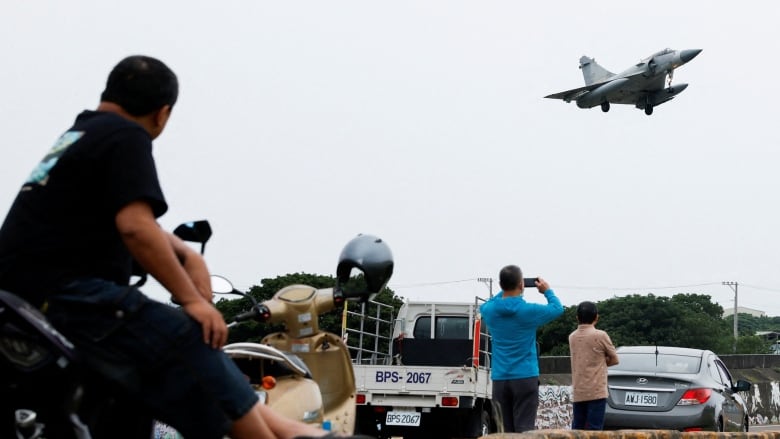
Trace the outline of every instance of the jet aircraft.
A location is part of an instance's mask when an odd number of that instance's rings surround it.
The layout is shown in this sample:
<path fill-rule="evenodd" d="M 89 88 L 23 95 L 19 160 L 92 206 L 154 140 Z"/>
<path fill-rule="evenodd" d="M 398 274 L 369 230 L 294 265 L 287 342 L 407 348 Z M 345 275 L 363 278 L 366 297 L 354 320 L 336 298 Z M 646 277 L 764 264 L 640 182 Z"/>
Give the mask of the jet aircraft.
<path fill-rule="evenodd" d="M 579 108 L 590 108 L 600 105 L 603 112 L 609 112 L 610 103 L 635 105 L 639 109 L 643 109 L 647 115 L 652 115 L 654 107 L 670 100 L 687 88 L 688 84 L 671 85 L 674 70 L 690 61 L 700 53 L 703 49 L 673 50 L 667 48 L 651 55 L 633 66 L 618 74 L 614 74 L 596 63 L 595 59 L 585 56 L 580 57 L 580 65 L 586 86 L 546 96 L 544 98 L 561 99 L 567 102 L 575 101 Z"/>

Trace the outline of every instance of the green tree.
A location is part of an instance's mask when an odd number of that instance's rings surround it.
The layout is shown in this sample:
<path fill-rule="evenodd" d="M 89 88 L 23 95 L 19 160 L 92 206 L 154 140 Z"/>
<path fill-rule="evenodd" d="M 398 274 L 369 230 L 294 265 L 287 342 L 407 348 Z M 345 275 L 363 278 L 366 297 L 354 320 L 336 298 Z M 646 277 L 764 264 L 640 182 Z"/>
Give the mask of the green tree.
<path fill-rule="evenodd" d="M 568 340 L 569 334 L 577 328 L 576 309 L 576 305 L 565 308 L 562 316 L 549 323 L 538 328 L 537 335 L 539 354 L 547 356 L 566 356 L 570 355 Z"/>
<path fill-rule="evenodd" d="M 659 297 L 652 294 L 641 295 L 637 294 L 621 297 L 615 297 L 598 302 L 599 314 L 598 328 L 606 331 L 616 346 L 637 345 L 662 345 L 708 349 L 718 353 L 731 353 L 731 340 L 728 323 L 721 318 L 723 311 L 719 304 L 712 303 L 710 296 L 697 294 L 677 294 L 671 297 Z M 565 309 L 564 314 L 561 318 L 544 326 L 537 332 L 541 355 L 568 355 L 568 334 L 576 328 L 576 305 Z M 745 340 L 743 349 L 752 349 L 753 341 Z"/>
<path fill-rule="evenodd" d="M 738 336 L 749 336 L 754 335 L 758 332 L 765 331 L 780 332 L 780 317 L 755 316 L 745 313 L 738 313 Z M 723 318 L 729 328 L 733 328 L 733 314 Z"/>
<path fill-rule="evenodd" d="M 246 293 L 259 303 L 270 299 L 280 290 L 291 285 L 306 285 L 317 289 L 330 288 L 337 282 L 333 276 L 329 276 L 301 273 L 294 273 L 272 278 L 262 279 L 260 284 L 251 287 Z M 283 325 L 272 325 L 251 320 L 242 323 L 231 328 L 228 342 L 258 342 L 266 335 L 273 332 L 284 331 Z M 224 316 L 226 321 L 230 322 L 238 314 L 251 309 L 251 299 L 245 298 L 228 299 L 224 298 L 217 302 L 216 306 Z M 341 334 L 343 308 L 337 308 L 320 316 L 319 324 L 321 330 Z M 393 306 L 393 315 L 397 315 L 398 310 L 403 302 L 402 298 L 397 297 L 390 288 L 384 288 L 373 300 Z M 345 292 L 365 291 L 365 282 L 361 274 L 351 278 L 343 288 Z M 388 320 L 393 318 L 388 315 Z"/>
<path fill-rule="evenodd" d="M 719 353 L 727 353 L 730 346 L 723 335 L 728 332 L 728 326 L 722 318 L 723 311 L 721 306 L 712 302 L 710 296 L 697 294 L 677 294 L 672 297 L 671 303 L 681 309 L 681 314 L 684 325 L 684 330 L 678 331 L 675 340 L 678 346 L 706 349 Z"/>
<path fill-rule="evenodd" d="M 736 354 L 767 354 L 771 353 L 768 342 L 761 337 L 754 335 L 748 336 L 741 336 L 737 338 L 737 343 L 736 345 L 737 349 Z"/>

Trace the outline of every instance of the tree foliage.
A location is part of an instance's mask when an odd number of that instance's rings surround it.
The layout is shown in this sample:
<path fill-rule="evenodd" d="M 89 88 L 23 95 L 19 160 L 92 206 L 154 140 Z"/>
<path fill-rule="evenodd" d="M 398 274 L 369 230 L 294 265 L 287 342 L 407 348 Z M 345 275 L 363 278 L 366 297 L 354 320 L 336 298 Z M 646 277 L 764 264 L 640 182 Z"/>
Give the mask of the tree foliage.
<path fill-rule="evenodd" d="M 735 352 L 731 318 L 722 319 L 723 310 L 721 306 L 712 302 L 710 296 L 699 294 L 677 294 L 671 297 L 662 297 L 651 294 L 615 297 L 598 302 L 599 316 L 597 328 L 607 331 L 615 346 L 638 345 L 663 345 L 707 349 L 722 354 Z M 562 317 L 540 328 L 537 333 L 541 355 L 569 355 L 568 336 L 577 326 L 575 305 L 566 308 Z M 767 341 L 754 335 L 758 328 L 766 328 L 774 324 L 774 318 L 745 318 L 740 313 L 739 322 L 740 336 L 737 343 L 737 353 L 768 353 Z"/>
<path fill-rule="evenodd" d="M 761 331 L 765 331 L 780 332 L 780 317 L 755 316 L 745 313 L 738 313 L 738 334 L 741 336 L 749 336 Z M 730 315 L 724 318 L 730 328 L 733 328 L 733 315 Z"/>
<path fill-rule="evenodd" d="M 607 332 L 616 346 L 639 345 L 661 345 L 708 349 L 720 354 L 734 353 L 733 317 L 722 318 L 723 308 L 712 301 L 710 296 L 698 294 L 677 294 L 671 297 L 635 294 L 621 297 L 615 297 L 598 302 L 599 316 L 597 327 Z M 576 305 L 565 307 L 562 317 L 539 328 L 537 337 L 540 355 L 569 355 L 568 335 L 577 328 Z M 748 314 L 739 314 L 739 336 L 736 343 L 736 353 L 769 353 L 768 342 L 755 335 L 756 331 L 780 331 L 780 317 L 755 317 Z M 295 273 L 264 279 L 246 293 L 259 302 L 271 299 L 276 292 L 289 285 L 300 284 L 320 289 L 334 287 L 335 277 L 303 273 Z M 229 342 L 247 341 L 258 342 L 268 333 L 285 330 L 281 324 L 273 326 L 249 320 L 231 328 Z M 251 308 L 250 299 L 235 296 L 226 296 L 215 304 L 229 323 L 236 315 Z M 391 306 L 382 312 L 379 319 L 392 322 L 404 300 L 391 290 L 385 287 L 373 300 Z M 320 329 L 341 335 L 342 330 L 343 308 L 338 308 L 320 316 Z M 352 312 L 348 317 L 348 328 L 360 327 L 359 306 L 350 301 L 348 308 Z M 366 289 L 362 274 L 352 278 L 344 287 L 345 291 L 358 291 Z M 386 340 L 377 340 L 380 352 L 387 352 L 388 344 Z"/>
<path fill-rule="evenodd" d="M 262 279 L 259 285 L 252 286 L 246 293 L 259 303 L 271 299 L 280 290 L 291 285 L 306 285 L 318 289 L 332 288 L 336 283 L 336 279 L 332 276 L 319 275 L 303 273 L 294 273 L 272 278 Z M 231 328 L 228 343 L 241 342 L 258 342 L 266 335 L 273 332 L 284 331 L 284 325 L 272 325 L 251 320 L 242 323 Z M 251 299 L 237 296 L 227 296 L 217 302 L 216 306 L 228 323 L 237 315 L 252 308 Z M 341 335 L 342 329 L 342 316 L 343 306 L 319 316 L 319 325 L 321 330 Z M 375 296 L 372 300 L 392 306 L 392 316 L 388 314 L 384 317 L 390 320 L 395 315 L 403 302 L 403 298 L 397 297 L 391 289 L 385 288 Z M 347 292 L 365 291 L 366 285 L 362 274 L 351 278 L 342 288 Z M 350 325 L 355 325 L 358 317 L 350 316 Z M 349 309 L 354 309 L 355 305 L 348 305 Z"/>

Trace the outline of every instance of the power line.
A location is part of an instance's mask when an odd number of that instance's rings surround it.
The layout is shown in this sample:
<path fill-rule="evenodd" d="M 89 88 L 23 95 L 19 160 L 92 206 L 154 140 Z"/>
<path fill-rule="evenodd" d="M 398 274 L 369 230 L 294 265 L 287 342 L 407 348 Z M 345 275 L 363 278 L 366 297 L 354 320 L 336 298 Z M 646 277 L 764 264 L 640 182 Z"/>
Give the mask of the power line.
<path fill-rule="evenodd" d="M 741 288 L 749 288 L 759 290 L 774 292 L 780 292 L 780 289 L 763 287 L 750 285 L 740 283 Z"/>
<path fill-rule="evenodd" d="M 721 282 L 706 282 L 706 283 L 653 286 L 589 286 L 567 285 L 554 285 L 553 288 L 558 289 L 583 290 L 613 290 L 626 291 L 641 290 L 650 291 L 654 290 L 675 289 L 703 287 L 721 285 Z M 414 288 L 445 285 L 479 281 L 482 278 L 470 278 L 465 279 L 445 281 L 427 282 L 399 285 L 391 285 L 391 288 L 396 289 Z M 775 288 L 752 285 L 740 283 L 740 287 L 758 290 L 780 293 L 780 288 Z"/>
<path fill-rule="evenodd" d="M 470 278 L 472 279 L 467 279 L 448 281 L 433 282 L 413 284 L 401 285 L 392 285 L 390 288 L 395 289 L 414 288 L 419 287 L 434 286 L 451 284 L 469 282 L 477 281 L 477 278 Z"/>
<path fill-rule="evenodd" d="M 598 289 L 605 290 L 653 290 L 664 289 L 687 288 L 700 287 L 704 286 L 719 285 L 719 282 L 710 282 L 712 283 L 691 284 L 681 285 L 663 286 L 641 287 L 624 287 L 602 286 L 574 286 L 560 285 L 560 288 L 579 289 L 594 290 Z"/>

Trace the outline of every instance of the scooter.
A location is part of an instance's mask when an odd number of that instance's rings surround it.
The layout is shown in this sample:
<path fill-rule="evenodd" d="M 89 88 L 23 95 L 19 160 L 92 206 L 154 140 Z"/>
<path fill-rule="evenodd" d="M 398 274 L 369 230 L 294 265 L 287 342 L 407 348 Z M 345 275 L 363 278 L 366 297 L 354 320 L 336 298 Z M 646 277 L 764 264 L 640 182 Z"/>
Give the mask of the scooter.
<path fill-rule="evenodd" d="M 262 403 L 268 405 L 289 418 L 320 426 L 324 423 L 324 413 L 320 387 L 314 379 L 308 366 L 299 356 L 289 352 L 284 352 L 270 345 L 259 343 L 239 342 L 226 345 L 223 349 L 234 361 L 244 374 L 255 390 Z M 252 304 L 251 310 L 238 315 L 227 326 L 231 328 L 247 320 L 266 321 L 270 316 L 267 306 L 259 303 L 250 295 L 236 290 L 228 280 L 220 276 L 212 275 L 212 286 L 215 294 L 234 294 L 247 298 Z"/>
<path fill-rule="evenodd" d="M 349 350 L 340 336 L 320 329 L 318 316 L 343 306 L 348 301 L 366 301 L 371 299 L 386 285 L 392 274 L 393 260 L 389 247 L 380 239 L 370 235 L 359 235 L 345 246 L 339 258 L 336 287 L 321 290 L 305 285 L 290 285 L 278 291 L 272 298 L 261 303 L 253 302 L 250 310 L 236 317 L 236 322 L 250 319 L 273 324 L 284 323 L 284 330 L 266 335 L 259 343 L 237 343 L 226 345 L 223 350 L 236 362 L 265 403 L 292 419 L 315 424 L 339 434 L 352 434 L 355 428 L 356 394 L 355 380 Z M 348 292 L 345 286 L 354 267 L 363 272 L 366 288 Z M 211 283 L 215 292 L 248 295 L 236 291 L 226 279 L 214 276 Z"/>

